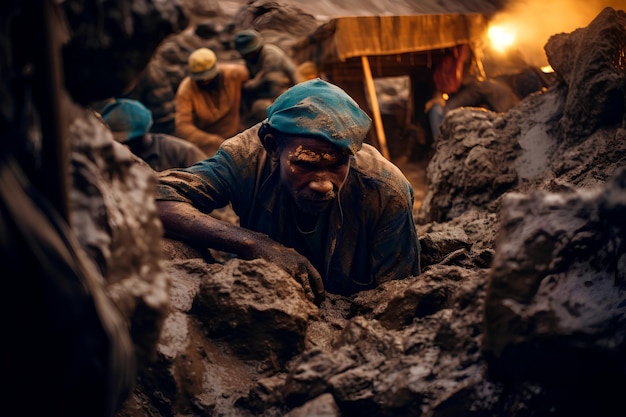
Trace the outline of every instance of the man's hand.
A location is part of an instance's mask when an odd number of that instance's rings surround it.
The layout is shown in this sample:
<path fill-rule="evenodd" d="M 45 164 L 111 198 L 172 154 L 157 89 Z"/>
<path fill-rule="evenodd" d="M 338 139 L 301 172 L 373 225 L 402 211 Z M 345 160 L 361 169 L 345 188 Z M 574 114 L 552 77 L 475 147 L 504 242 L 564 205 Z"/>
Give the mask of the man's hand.
<path fill-rule="evenodd" d="M 248 80 L 244 83 L 242 87 L 244 91 L 251 92 L 258 89 L 263 81 L 263 80 L 265 76 L 265 72 L 262 68 L 255 76 L 254 78 Z"/>
<path fill-rule="evenodd" d="M 294 277 L 304 287 L 305 291 L 312 294 L 316 304 L 320 305 L 324 298 L 324 290 L 321 276 L 308 259 L 293 249 L 284 246 L 274 241 L 265 235 L 259 234 L 245 243 L 251 248 L 248 254 L 249 258 L 262 258 L 277 265 Z"/>
<path fill-rule="evenodd" d="M 252 259 L 261 258 L 273 263 L 280 267 L 298 280 L 303 287 L 308 296 L 312 297 L 319 306 L 324 298 L 323 282 L 320 275 L 307 258 L 300 254 L 292 248 L 288 248 L 271 239 L 267 235 L 227 223 L 199 211 L 188 203 L 169 201 L 157 201 L 157 209 L 165 230 L 165 235 L 171 238 L 191 242 L 196 245 L 209 247 L 219 250 L 235 254 L 244 259 Z"/>

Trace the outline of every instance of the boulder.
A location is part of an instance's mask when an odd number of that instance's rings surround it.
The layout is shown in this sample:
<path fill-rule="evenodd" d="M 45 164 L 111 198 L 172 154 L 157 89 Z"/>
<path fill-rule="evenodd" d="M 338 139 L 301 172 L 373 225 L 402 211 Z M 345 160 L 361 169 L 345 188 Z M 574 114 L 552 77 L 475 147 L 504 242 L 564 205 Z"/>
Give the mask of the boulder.
<path fill-rule="evenodd" d="M 626 83 L 625 79 L 626 65 L 624 61 L 624 38 L 626 38 L 626 11 L 607 7 L 586 27 L 578 29 L 569 34 L 557 34 L 551 37 L 544 47 L 550 64 L 565 85 L 569 87 L 566 94 L 563 112 L 557 125 L 557 136 L 563 141 L 570 143 L 578 142 L 604 126 L 619 125 L 626 126 Z"/>
<path fill-rule="evenodd" d="M 308 323 L 318 317 L 317 307 L 307 298 L 302 287 L 294 278 L 278 267 L 261 259 L 246 261 L 232 258 L 221 266 L 215 264 L 201 282 L 198 294 L 194 301 L 194 314 L 202 321 L 208 337 L 226 339 L 234 351 L 250 358 L 262 361 L 269 360 L 279 369 L 296 355 L 304 350 L 305 335 Z"/>

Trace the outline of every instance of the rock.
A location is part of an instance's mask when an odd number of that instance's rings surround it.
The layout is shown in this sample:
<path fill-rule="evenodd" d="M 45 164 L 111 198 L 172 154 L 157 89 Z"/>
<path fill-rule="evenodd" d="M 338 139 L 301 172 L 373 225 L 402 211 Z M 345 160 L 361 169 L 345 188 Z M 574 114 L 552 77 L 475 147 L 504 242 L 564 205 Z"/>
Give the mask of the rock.
<path fill-rule="evenodd" d="M 300 407 L 295 408 L 285 415 L 285 417 L 309 417 L 313 416 L 320 417 L 339 417 L 342 415 L 340 410 L 331 394 L 324 394 Z"/>
<path fill-rule="evenodd" d="M 561 79 L 568 87 L 564 110 L 558 124 L 558 135 L 561 140 L 570 143 L 578 142 L 601 127 L 619 124 L 626 127 L 626 86 L 624 80 L 626 72 L 626 64 L 624 60 L 624 38 L 626 38 L 626 12 L 607 6 L 587 27 L 576 30 L 570 34 L 558 34 L 551 37 L 545 47 L 549 62 Z"/>
<path fill-rule="evenodd" d="M 358 293 L 352 300 L 354 315 L 374 318 L 380 322 L 386 329 L 397 330 L 410 325 L 414 319 L 429 316 L 449 306 L 453 291 L 452 286 L 447 282 L 442 282 L 435 279 L 431 280 L 427 271 L 425 275 L 387 282 L 374 290 Z M 452 280 L 456 279 L 457 275 L 449 274 Z"/>
<path fill-rule="evenodd" d="M 123 7 L 102 7 L 92 2 L 81 0 L 70 0 L 62 4 L 67 21 L 72 32 L 69 40 L 63 47 L 63 59 L 73 64 L 64 66 L 65 87 L 75 101 L 82 105 L 88 105 L 93 102 L 122 94 L 130 88 L 136 80 L 137 75 L 149 62 L 155 49 L 164 38 L 173 33 L 181 30 L 188 24 L 188 18 L 184 13 L 182 6 L 177 1 L 165 2 L 155 2 L 148 0 L 134 0 Z"/>
<path fill-rule="evenodd" d="M 490 276 L 490 292 L 486 304 L 487 329 L 484 348 L 496 358 L 505 355 L 507 350 L 534 344 L 540 350 L 540 343 L 553 343 L 580 348 L 587 344 L 618 348 L 623 343 L 624 335 L 619 321 L 625 306 L 620 307 L 624 271 L 620 270 L 621 229 L 615 225 L 608 226 L 599 214 L 599 206 L 606 201 L 601 193 L 578 192 L 563 195 L 539 192 L 529 196 L 510 194 L 505 201 L 498 247 Z M 525 372 L 532 372 L 532 366 L 524 364 Z M 535 355 L 535 362 L 543 362 Z M 540 216 L 529 216 L 530 211 Z"/>
<path fill-rule="evenodd" d="M 71 165 L 72 181 L 75 186 L 70 195 L 70 217 L 77 237 L 92 259 L 98 260 L 99 268 L 103 271 L 108 293 L 130 324 L 130 329 L 134 337 L 139 362 L 143 364 L 150 361 L 154 354 L 154 349 L 169 302 L 167 279 L 159 263 L 160 247 L 153 244 L 160 239 L 163 232 L 161 224 L 156 215 L 156 207 L 154 203 L 154 188 L 156 179 L 152 170 L 130 152 L 128 148 L 114 141 L 109 130 L 92 112 L 74 108 L 68 103 L 72 117 L 69 128 L 69 136 L 72 152 Z"/>
<path fill-rule="evenodd" d="M 511 163 L 519 151 L 519 146 L 514 138 L 504 138 L 500 130 L 506 123 L 501 115 L 484 110 L 460 108 L 449 112 L 442 125 L 440 138 L 435 145 L 437 149 L 427 168 L 429 188 L 418 214 L 418 220 L 423 223 L 448 221 L 473 208 L 481 209 L 515 185 L 518 177 Z"/>
<path fill-rule="evenodd" d="M 306 12 L 296 5 L 292 4 L 266 0 L 254 0 L 248 2 L 237 11 L 233 18 L 233 23 L 235 27 L 235 31 L 246 29 L 254 29 L 261 33 L 265 41 L 281 47 L 288 55 L 292 56 L 291 48 L 297 39 L 308 34 L 313 32 L 321 22 L 312 15 Z"/>
<path fill-rule="evenodd" d="M 28 317 L 36 318 L 37 324 L 13 318 L 13 304 L 5 303 L 3 327 L 11 334 L 11 350 L 1 353 L 17 366 L 5 371 L 12 384 L 5 393 L 7 414 L 113 415 L 132 390 L 137 378 L 155 360 L 157 343 L 169 303 L 168 282 L 159 262 L 162 228 L 154 206 L 155 173 L 124 146 L 114 141 L 109 129 L 87 105 L 92 102 L 126 91 L 149 60 L 153 49 L 163 38 L 187 23 L 181 7 L 175 2 L 164 4 L 146 1 L 98 3 L 75 0 L 60 2 L 15 2 L 3 4 L 0 41 L 3 59 L 1 89 L 2 173 L 6 181 L 10 162 L 20 167 L 20 184 L 30 191 L 21 207 L 27 239 L 14 231 L 19 222 L 3 217 L 3 272 L 15 303 L 23 310 L 28 295 Z M 17 280 L 7 261 L 20 259 L 18 255 L 29 245 L 36 248 Z M 34 375 L 42 385 L 25 388 L 21 380 Z M 11 286 L 27 281 L 30 295 Z M 19 323 L 22 332 L 13 332 L 7 323 Z M 42 351 L 31 349 L 46 340 Z M 13 194 L 16 202 L 21 188 L 15 187 Z M 31 209 L 33 205 L 44 208 L 39 214 Z"/>
<path fill-rule="evenodd" d="M 300 406 L 326 392 L 329 388 L 329 381 L 330 377 L 353 367 L 357 363 L 354 359 L 340 352 L 333 353 L 319 349 L 310 349 L 294 360 L 290 365 L 290 370 L 284 384 L 281 388 L 281 393 L 285 403 L 293 407 Z"/>
<path fill-rule="evenodd" d="M 622 170 L 607 186 L 605 191 L 580 191 L 567 194 L 537 193 L 527 196 L 511 194 L 505 200 L 502 211 L 502 225 L 489 282 L 489 290 L 485 305 L 486 328 L 483 346 L 491 373 L 514 383 L 527 380 L 542 381 L 549 391 L 567 389 L 577 394 L 573 397 L 562 398 L 555 394 L 550 406 L 562 415 L 572 412 L 596 413 L 598 409 L 610 415 L 622 415 L 626 409 L 613 395 L 626 389 L 624 348 L 626 344 L 626 300 L 624 296 L 626 288 L 625 248 L 623 224 L 610 221 L 624 206 L 614 199 L 618 194 L 623 196 L 626 171 Z"/>
<path fill-rule="evenodd" d="M 317 307 L 305 296 L 302 286 L 283 270 L 261 259 L 250 261 L 233 259 L 226 262 L 222 267 L 215 265 L 210 274 L 204 277 L 200 285 L 198 296 L 195 301 L 194 312 L 204 324 L 208 336 L 215 338 L 226 338 L 233 350 L 247 357 L 259 360 L 271 360 L 279 369 L 297 354 L 303 351 L 307 324 L 318 317 Z"/>
<path fill-rule="evenodd" d="M 452 254 L 462 252 L 471 248 L 471 243 L 464 230 L 460 227 L 449 227 L 446 231 L 429 233 L 420 235 L 421 257 L 421 267 L 425 268 L 433 264 L 443 262 Z"/>

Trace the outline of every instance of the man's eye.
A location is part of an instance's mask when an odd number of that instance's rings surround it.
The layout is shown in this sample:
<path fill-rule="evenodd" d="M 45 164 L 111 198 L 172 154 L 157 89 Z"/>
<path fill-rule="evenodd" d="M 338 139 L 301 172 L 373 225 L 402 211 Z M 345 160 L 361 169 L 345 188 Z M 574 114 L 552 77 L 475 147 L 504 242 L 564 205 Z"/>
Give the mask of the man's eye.
<path fill-rule="evenodd" d="M 316 169 L 316 166 L 317 165 L 306 162 L 301 161 L 297 161 L 297 162 L 291 164 L 296 168 L 300 170 L 307 171 L 308 171 Z"/>

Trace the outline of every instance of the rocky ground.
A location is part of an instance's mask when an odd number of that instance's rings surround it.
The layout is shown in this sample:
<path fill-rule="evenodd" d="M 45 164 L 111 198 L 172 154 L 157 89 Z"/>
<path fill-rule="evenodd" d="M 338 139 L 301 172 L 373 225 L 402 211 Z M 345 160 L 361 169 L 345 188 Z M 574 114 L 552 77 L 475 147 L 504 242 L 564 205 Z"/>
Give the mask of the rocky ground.
<path fill-rule="evenodd" d="M 559 81 L 547 90 L 530 96 L 504 114 L 471 107 L 453 110 L 443 122 L 441 137 L 422 155 L 410 159 L 400 151 L 406 143 L 397 138 L 395 160 L 417 187 L 415 215 L 422 248 L 422 275 L 390 282 L 351 297 L 330 296 L 320 305 L 314 304 L 302 285 L 275 266 L 259 260 L 245 261 L 164 239 L 154 206 L 154 174 L 118 143 L 85 103 L 122 90 L 150 58 L 146 42 L 175 54 L 168 31 L 180 38 L 178 45 L 195 46 L 193 31 L 173 5 L 139 1 L 145 7 L 123 8 L 102 18 L 102 8 L 91 9 L 82 0 L 63 1 L 73 41 L 65 53 L 67 95 L 61 101 L 71 153 L 70 242 L 89 272 L 92 293 L 114 306 L 102 317 L 109 327 L 107 355 L 103 366 L 109 403 L 117 407 L 106 416 L 292 416 L 426 416 L 513 416 L 626 416 L 623 394 L 626 390 L 626 222 L 626 118 L 625 11 L 609 8 L 598 14 L 585 28 L 552 36 L 544 48 Z M 57 373 L 73 368 L 80 355 L 55 355 L 55 367 L 25 348 L 43 345 L 32 333 L 43 321 L 38 319 L 22 330 L 9 319 L 15 340 L 10 378 L 36 374 L 49 390 L 10 384 L 8 409 L 20 410 L 29 398 L 29 411 L 65 411 L 50 393 L 67 395 L 68 403 L 94 408 L 89 385 L 77 386 L 68 393 Z M 276 9 L 275 2 L 254 1 L 243 11 L 232 2 L 195 2 L 194 16 L 203 22 L 210 18 L 218 30 L 209 39 L 227 60 L 226 36 L 240 23 L 264 25 L 272 17 L 248 12 L 267 2 L 280 20 L 295 1 Z M 23 294 L 26 284 L 18 275 L 7 283 L 9 294 Z M 32 317 L 52 316 L 44 302 L 29 303 Z M 7 301 L 5 318 L 23 309 L 21 296 Z M 303 31 L 318 18 L 299 12 L 298 28 Z M 62 340 L 63 333 L 54 328 L 46 342 Z M 132 341 L 132 350 L 121 349 L 122 341 Z M 288 45 L 292 36 L 275 36 Z M 55 318 L 65 305 L 56 302 Z M 0 95 L 5 110 L 9 94 Z M 336 2 L 321 1 L 318 10 Z M 488 10 L 502 6 L 486 1 Z M 441 7 L 449 2 L 435 1 L 432 7 Z M 99 85 L 88 83 L 96 73 Z M 406 8 L 413 2 L 393 2 Z M 2 82 L 2 92 L 14 91 Z"/>
<path fill-rule="evenodd" d="M 204 414 L 230 416 L 416 416 L 545 416 L 626 415 L 618 393 L 626 387 L 624 372 L 624 279 L 622 226 L 611 222 L 623 208 L 623 175 L 619 175 L 626 161 L 624 113 L 625 67 L 610 58 L 623 53 L 624 13 L 609 10 L 587 29 L 553 38 L 546 48 L 560 81 L 547 91 L 534 94 L 505 114 L 470 108 L 452 111 L 442 127 L 442 137 L 416 156 L 410 149 L 414 144 L 390 131 L 393 160 L 403 169 L 416 188 L 415 214 L 422 247 L 423 274 L 348 298 L 331 296 L 320 306 L 314 306 L 298 286 L 286 285 L 282 272 L 261 261 L 226 260 L 223 264 L 206 265 L 200 254 L 174 242 L 166 242 L 166 273 L 172 281 L 172 304 L 158 348 L 158 357 L 119 416 L 143 414 L 150 403 L 149 415 Z M 593 110 L 582 111 L 592 94 L 598 102 Z"/>

